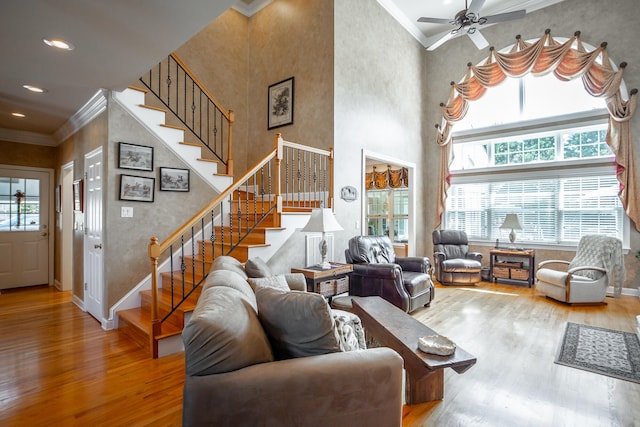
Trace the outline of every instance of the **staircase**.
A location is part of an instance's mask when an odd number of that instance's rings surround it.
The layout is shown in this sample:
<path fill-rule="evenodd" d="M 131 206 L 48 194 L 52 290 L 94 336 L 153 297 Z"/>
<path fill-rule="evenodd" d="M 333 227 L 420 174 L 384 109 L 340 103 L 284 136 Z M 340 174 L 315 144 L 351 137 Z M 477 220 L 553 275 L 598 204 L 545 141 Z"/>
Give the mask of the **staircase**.
<path fill-rule="evenodd" d="M 113 96 L 117 101 L 219 193 L 209 204 L 162 242 L 152 236 L 147 253 L 152 260 L 151 289 L 140 290 L 139 306 L 116 311 L 118 328 L 147 350 L 155 358 L 182 350 L 181 332 L 192 313 L 207 275 L 215 258 L 222 255 L 230 255 L 243 262 L 257 255 L 267 261 L 295 230 L 304 227 L 313 207 L 331 207 L 333 196 L 333 152 L 285 141 L 276 133 L 274 149 L 233 183 L 233 163 L 231 149 L 233 112 L 224 110 L 183 63 L 173 54 L 139 80 L 148 89 L 130 88 Z M 167 112 L 163 107 L 146 105 L 147 89 L 152 91 L 154 102 L 167 108 L 182 126 L 167 125 L 165 121 Z M 184 142 L 185 134 L 198 139 L 196 143 Z M 135 289 L 144 289 L 144 280 Z M 218 174 L 219 165 L 227 170 Z"/>

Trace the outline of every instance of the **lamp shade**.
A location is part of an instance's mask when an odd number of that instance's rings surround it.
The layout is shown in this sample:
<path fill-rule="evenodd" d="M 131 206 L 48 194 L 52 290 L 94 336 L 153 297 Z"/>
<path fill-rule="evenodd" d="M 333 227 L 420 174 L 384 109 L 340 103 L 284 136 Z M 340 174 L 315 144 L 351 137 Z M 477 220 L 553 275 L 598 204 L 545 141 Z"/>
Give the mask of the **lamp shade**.
<path fill-rule="evenodd" d="M 303 232 L 324 232 L 341 231 L 343 229 L 335 218 L 332 209 L 326 208 L 322 208 L 320 209 L 315 209 L 305 227 L 300 230 Z"/>
<path fill-rule="evenodd" d="M 503 223 L 500 227 L 502 229 L 510 229 L 521 230 L 522 226 L 517 215 L 518 214 L 507 214 Z"/>

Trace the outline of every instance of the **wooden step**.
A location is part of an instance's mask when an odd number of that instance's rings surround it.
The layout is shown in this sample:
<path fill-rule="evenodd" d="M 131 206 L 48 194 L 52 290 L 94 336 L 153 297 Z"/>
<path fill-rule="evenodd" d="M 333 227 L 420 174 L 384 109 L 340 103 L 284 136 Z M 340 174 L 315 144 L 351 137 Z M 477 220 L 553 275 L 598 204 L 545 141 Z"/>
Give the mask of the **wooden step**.
<path fill-rule="evenodd" d="M 145 104 L 138 104 L 140 107 L 148 109 L 165 113 L 167 113 L 167 110 L 162 108 L 157 107 Z"/>
<path fill-rule="evenodd" d="M 163 325 L 168 323 L 182 330 L 184 323 L 185 313 L 193 312 L 200 293 L 197 287 L 192 294 L 184 301 L 180 304 L 182 297 L 174 297 L 173 304 L 179 305 L 169 317 L 165 321 Z M 160 288 L 158 294 L 158 317 L 162 320 L 172 310 L 171 289 Z M 152 304 L 152 294 L 151 290 L 140 291 L 143 312 L 144 311 L 150 312 Z"/>
<path fill-rule="evenodd" d="M 171 125 L 169 124 L 160 124 L 160 126 L 168 128 L 176 129 L 178 130 L 185 131 L 186 133 L 187 129 L 186 128 L 178 126 Z"/>
<path fill-rule="evenodd" d="M 152 323 L 150 313 L 141 307 L 118 311 L 117 314 L 119 318 L 119 325 L 118 330 L 128 336 L 150 354 L 152 354 L 151 347 L 151 339 L 150 335 Z M 164 322 L 161 327 L 161 333 L 158 337 L 158 340 L 182 334 L 182 329 L 170 323 Z"/>

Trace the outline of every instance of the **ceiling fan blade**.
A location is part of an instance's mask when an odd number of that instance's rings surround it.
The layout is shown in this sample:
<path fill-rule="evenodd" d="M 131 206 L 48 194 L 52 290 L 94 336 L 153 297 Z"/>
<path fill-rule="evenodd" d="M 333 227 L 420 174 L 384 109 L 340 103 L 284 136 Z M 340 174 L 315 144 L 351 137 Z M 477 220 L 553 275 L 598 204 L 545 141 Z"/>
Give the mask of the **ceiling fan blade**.
<path fill-rule="evenodd" d="M 475 31 L 467 32 L 467 34 L 476 46 L 477 48 L 481 50 L 489 46 L 489 42 L 486 39 L 480 32 L 479 30 L 475 29 Z"/>
<path fill-rule="evenodd" d="M 526 14 L 526 10 L 522 9 L 524 10 L 519 10 L 511 12 L 481 17 L 485 21 L 481 24 L 490 24 L 510 20 L 523 18 Z"/>
<path fill-rule="evenodd" d="M 467 10 L 467 14 L 473 14 L 477 16 L 479 15 L 479 13 L 480 9 L 484 6 L 485 0 L 472 0 L 471 4 Z"/>
<path fill-rule="evenodd" d="M 451 19 L 434 18 L 426 17 L 422 17 L 418 19 L 418 22 L 425 23 L 445 24 L 449 24 L 451 21 Z"/>
<path fill-rule="evenodd" d="M 449 31 L 447 32 L 433 37 L 429 39 L 429 41 L 433 40 L 433 42 L 430 42 L 428 48 L 427 46 L 427 51 L 432 51 L 436 49 L 447 41 L 451 39 L 455 34 L 453 32 Z"/>

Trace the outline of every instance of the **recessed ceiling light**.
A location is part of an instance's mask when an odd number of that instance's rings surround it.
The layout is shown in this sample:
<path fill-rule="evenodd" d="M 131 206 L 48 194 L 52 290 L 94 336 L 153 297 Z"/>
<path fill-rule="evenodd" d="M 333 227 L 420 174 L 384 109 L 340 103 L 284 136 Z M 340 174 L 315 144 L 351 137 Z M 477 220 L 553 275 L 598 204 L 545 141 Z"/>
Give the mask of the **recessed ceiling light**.
<path fill-rule="evenodd" d="M 47 45 L 58 49 L 70 51 L 74 49 L 76 47 L 71 43 L 61 39 L 51 39 L 43 38 L 43 42 Z"/>
<path fill-rule="evenodd" d="M 39 93 L 46 93 L 47 91 L 46 89 L 31 85 L 26 84 L 22 87 L 32 92 Z"/>
<path fill-rule="evenodd" d="M 11 115 L 15 117 L 22 118 L 26 117 L 25 116 L 25 114 L 17 112 L 12 112 Z"/>

